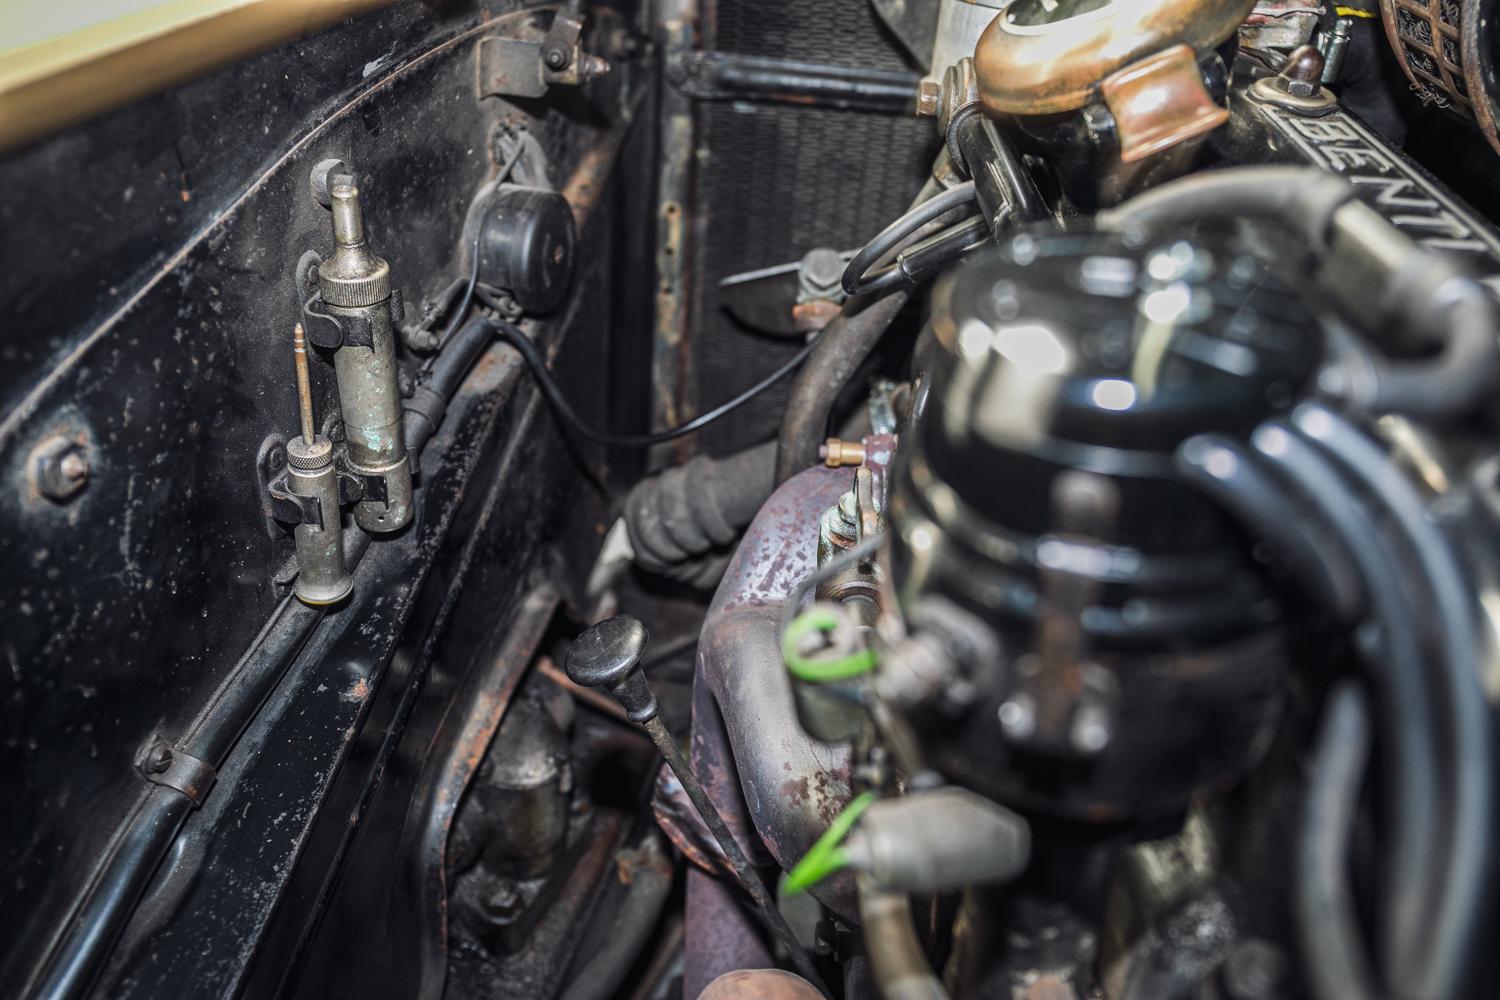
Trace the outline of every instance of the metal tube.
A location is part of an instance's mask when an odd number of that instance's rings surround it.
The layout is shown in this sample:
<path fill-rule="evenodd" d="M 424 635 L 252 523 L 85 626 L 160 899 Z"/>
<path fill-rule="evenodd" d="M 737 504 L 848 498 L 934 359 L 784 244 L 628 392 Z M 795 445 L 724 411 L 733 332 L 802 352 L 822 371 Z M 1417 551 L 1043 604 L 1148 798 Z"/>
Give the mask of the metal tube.
<path fill-rule="evenodd" d="M 676 743 L 658 717 L 652 717 L 643 722 L 642 726 L 675 775 L 736 874 L 741 885 L 751 897 L 771 933 L 786 951 L 800 974 L 815 986 L 826 996 L 830 995 L 821 978 L 765 886 L 681 753 Z"/>
<path fill-rule="evenodd" d="M 319 436 L 308 446 L 299 437 L 288 444 L 289 456 L 296 450 L 305 456 L 325 456 L 327 460 L 311 469 L 300 469 L 293 463 L 288 470 L 290 490 L 298 495 L 316 499 L 322 512 L 322 524 L 301 523 L 296 526 L 294 536 L 298 567 L 298 575 L 294 584 L 294 593 L 303 603 L 314 606 L 334 604 L 346 598 L 352 590 L 353 582 L 345 562 L 339 507 L 337 473 L 331 459 L 332 450 L 327 439 Z"/>
<path fill-rule="evenodd" d="M 313 442 L 316 432 L 314 420 L 305 334 L 302 324 L 298 323 L 294 326 L 293 343 L 294 356 L 298 393 L 301 433 L 303 438 L 309 445 Z"/>
<path fill-rule="evenodd" d="M 358 189 L 351 183 L 343 182 L 334 184 L 330 192 L 334 237 L 337 244 L 344 247 L 360 247 L 364 242 L 365 237 L 360 203 L 358 199 Z"/>
<path fill-rule="evenodd" d="M 318 267 L 319 293 L 330 315 L 338 321 L 344 339 L 333 355 L 345 433 L 347 466 L 366 483 L 365 496 L 355 505 L 354 520 L 364 530 L 378 534 L 397 531 L 410 521 L 412 510 L 412 485 L 402 425 L 402 402 L 398 384 L 394 322 L 390 310 L 391 289 L 388 263 L 367 249 L 358 189 L 348 178 L 333 183 L 330 196 L 336 251 Z"/>

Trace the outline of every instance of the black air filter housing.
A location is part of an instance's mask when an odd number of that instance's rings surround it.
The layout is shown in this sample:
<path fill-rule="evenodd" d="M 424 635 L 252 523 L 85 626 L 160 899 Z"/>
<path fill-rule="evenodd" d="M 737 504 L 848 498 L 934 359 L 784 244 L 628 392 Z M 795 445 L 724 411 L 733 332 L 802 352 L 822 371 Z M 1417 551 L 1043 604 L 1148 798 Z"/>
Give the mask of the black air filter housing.
<path fill-rule="evenodd" d="M 1214 239 L 1140 244 L 1107 233 L 1016 237 L 1008 246 L 957 271 L 937 292 L 931 331 L 942 347 L 890 500 L 898 586 L 908 601 L 941 598 L 987 622 L 1006 651 L 996 685 L 958 739 L 944 739 L 940 756 L 954 775 L 1000 797 L 1082 818 L 1117 819 L 1177 810 L 1194 792 L 1238 775 L 1262 746 L 1276 706 L 1282 662 L 1278 604 L 1240 531 L 1211 501 L 1174 477 L 1171 457 L 1180 442 L 1200 432 L 1243 433 L 1300 397 L 1321 359 L 1321 331 L 1307 307 L 1257 261 Z"/>

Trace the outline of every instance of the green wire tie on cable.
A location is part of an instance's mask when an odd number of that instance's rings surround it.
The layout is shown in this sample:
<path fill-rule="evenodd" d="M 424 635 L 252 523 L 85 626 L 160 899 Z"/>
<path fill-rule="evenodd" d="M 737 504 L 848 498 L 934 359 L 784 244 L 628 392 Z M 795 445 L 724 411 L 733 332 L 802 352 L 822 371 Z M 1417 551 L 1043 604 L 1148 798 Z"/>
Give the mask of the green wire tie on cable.
<path fill-rule="evenodd" d="M 811 632 L 832 633 L 841 623 L 839 617 L 831 608 L 814 606 L 796 617 L 787 627 L 782 637 L 782 654 L 788 672 L 800 680 L 812 683 L 828 683 L 851 679 L 871 671 L 877 663 L 875 650 L 866 649 L 830 660 L 805 657 L 799 650 L 800 641 Z"/>
<path fill-rule="evenodd" d="M 783 894 L 802 892 L 848 865 L 848 860 L 841 844 L 861 815 L 877 798 L 875 791 L 866 791 L 853 799 L 819 838 L 804 856 L 782 880 Z"/>

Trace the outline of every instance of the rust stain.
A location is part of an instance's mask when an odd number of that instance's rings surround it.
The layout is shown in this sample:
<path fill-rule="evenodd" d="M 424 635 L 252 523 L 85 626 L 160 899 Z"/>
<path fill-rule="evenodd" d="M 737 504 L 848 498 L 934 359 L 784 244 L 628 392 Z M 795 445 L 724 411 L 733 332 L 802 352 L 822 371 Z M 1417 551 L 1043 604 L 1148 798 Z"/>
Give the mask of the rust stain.
<path fill-rule="evenodd" d="M 608 181 L 625 135 L 625 127 L 617 126 L 609 131 L 600 142 L 593 146 L 582 158 L 563 188 L 562 193 L 574 210 L 581 230 L 597 205 Z"/>
<path fill-rule="evenodd" d="M 355 703 L 360 703 L 365 701 L 369 698 L 371 691 L 368 679 L 360 676 L 343 695 L 343 700 Z"/>

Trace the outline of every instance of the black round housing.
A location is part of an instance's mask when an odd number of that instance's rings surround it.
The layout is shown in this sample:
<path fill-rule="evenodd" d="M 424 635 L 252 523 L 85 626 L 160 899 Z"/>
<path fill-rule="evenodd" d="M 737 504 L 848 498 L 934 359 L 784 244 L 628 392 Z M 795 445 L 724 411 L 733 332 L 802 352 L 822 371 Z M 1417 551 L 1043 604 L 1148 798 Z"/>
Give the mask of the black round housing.
<path fill-rule="evenodd" d="M 541 315 L 557 307 L 569 288 L 573 276 L 576 229 L 571 207 L 563 195 L 547 189 L 501 184 L 489 199 L 481 214 L 479 280 L 485 285 L 508 293 L 524 312 Z"/>
<path fill-rule="evenodd" d="M 1306 306 L 1256 260 L 1215 239 L 1138 244 L 1112 234 L 1076 233 L 1014 239 L 1009 245 L 956 271 L 936 292 L 931 333 L 940 344 L 891 492 L 898 589 L 909 603 L 936 599 L 956 605 L 992 627 L 1006 654 L 963 727 L 936 735 L 934 760 L 953 777 L 1002 799 L 1077 818 L 1109 820 L 1161 815 L 1181 808 L 1195 792 L 1235 778 L 1263 747 L 1277 708 L 1284 660 L 1279 607 L 1241 532 L 1212 502 L 1175 478 L 1171 456 L 1182 440 L 1205 431 L 1241 435 L 1300 396 L 1321 359 L 1321 330 Z"/>

